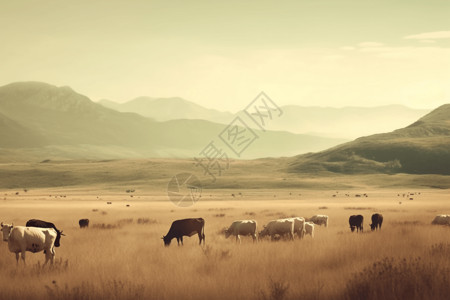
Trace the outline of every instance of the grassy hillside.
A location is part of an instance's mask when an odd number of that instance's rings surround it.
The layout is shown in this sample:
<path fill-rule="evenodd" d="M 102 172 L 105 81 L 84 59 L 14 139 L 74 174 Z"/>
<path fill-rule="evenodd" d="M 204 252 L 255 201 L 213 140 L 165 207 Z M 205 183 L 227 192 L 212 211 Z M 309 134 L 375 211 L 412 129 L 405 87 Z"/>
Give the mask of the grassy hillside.
<path fill-rule="evenodd" d="M 380 172 L 391 173 L 436 174 L 450 174 L 450 103 L 436 109 L 409 126 L 386 134 L 380 134 L 359 138 L 354 141 L 340 145 L 328 150 L 312 154 L 301 155 L 293 158 L 288 169 L 293 172 L 314 171 L 322 170 L 341 173 L 373 173 Z"/>
<path fill-rule="evenodd" d="M 89 161 L 85 160 L 59 161 L 45 161 L 38 163 L 0 163 L 0 188 L 19 190 L 26 189 L 62 187 L 67 188 L 78 186 L 88 189 L 95 187 L 100 187 L 122 192 L 127 188 L 135 188 L 141 190 L 153 190 L 165 193 L 170 179 L 178 173 L 186 172 L 194 174 L 201 180 L 203 188 L 208 190 L 221 189 L 226 189 L 236 194 L 246 189 L 253 189 L 257 191 L 269 190 L 268 195 L 273 195 L 271 190 L 286 189 L 296 195 L 304 190 L 320 190 L 329 191 L 354 189 L 363 190 L 372 188 L 424 188 L 428 187 L 443 189 L 450 188 L 450 181 L 448 176 L 442 175 L 398 174 L 394 175 L 378 174 L 355 175 L 351 174 L 345 175 L 328 172 L 314 173 L 304 173 L 285 172 L 290 160 L 286 158 L 269 158 L 253 160 L 232 160 L 228 169 L 223 171 L 222 176 L 217 176 L 217 180 L 213 182 L 211 177 L 205 175 L 201 167 L 196 167 L 193 159 L 150 159 L 128 160 L 105 160 Z"/>

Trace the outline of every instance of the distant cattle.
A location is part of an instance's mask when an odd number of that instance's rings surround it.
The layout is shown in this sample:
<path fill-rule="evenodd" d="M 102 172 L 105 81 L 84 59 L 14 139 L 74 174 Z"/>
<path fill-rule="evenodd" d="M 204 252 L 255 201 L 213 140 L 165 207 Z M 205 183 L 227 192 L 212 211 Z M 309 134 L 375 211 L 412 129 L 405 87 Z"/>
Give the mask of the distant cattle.
<path fill-rule="evenodd" d="M 351 215 L 349 219 L 349 223 L 351 231 L 354 232 L 355 228 L 357 229 L 357 232 L 360 231 L 362 232 L 363 230 L 363 221 L 364 219 L 362 215 Z"/>
<path fill-rule="evenodd" d="M 315 227 L 314 223 L 310 222 L 305 222 L 305 235 L 307 234 L 311 235 L 312 238 L 314 238 L 314 227 Z"/>
<path fill-rule="evenodd" d="M 58 230 L 54 224 L 50 222 L 48 222 L 41 220 L 35 219 L 31 219 L 26 222 L 26 227 L 33 227 L 48 228 L 52 228 L 56 230 L 57 236 L 54 245 L 56 247 L 60 247 L 60 242 L 61 236 L 65 236 L 65 234 L 63 234 L 63 231 Z"/>
<path fill-rule="evenodd" d="M 167 235 L 163 236 L 162 238 L 164 241 L 165 246 L 169 246 L 173 238 L 176 238 L 179 246 L 180 240 L 183 246 L 183 236 L 193 236 L 194 234 L 198 234 L 199 240 L 200 245 L 203 239 L 203 244 L 205 244 L 205 239 L 204 228 L 205 222 L 203 218 L 188 218 L 190 219 L 175 220 L 172 224 Z"/>
<path fill-rule="evenodd" d="M 437 215 L 432 222 L 433 225 L 450 225 L 450 215 Z"/>
<path fill-rule="evenodd" d="M 108 205 L 112 204 L 112 202 L 107 202 Z"/>
<path fill-rule="evenodd" d="M 383 216 L 380 214 L 376 213 L 371 216 L 372 224 L 370 224 L 371 230 L 376 230 L 380 229 L 381 231 L 381 227 L 383 222 Z"/>
<path fill-rule="evenodd" d="M 263 229 L 260 233 L 259 235 L 262 237 L 267 236 L 271 236 L 272 241 L 273 240 L 275 239 L 275 235 L 285 236 L 287 235 L 292 241 L 294 238 L 294 227 L 295 221 L 291 218 L 287 219 L 283 219 L 270 221 Z"/>
<path fill-rule="evenodd" d="M 1 230 L 3 234 L 3 240 L 8 242 L 8 247 L 11 252 L 16 254 L 16 261 L 18 264 L 19 258 L 19 252 L 24 263 L 25 264 L 26 251 L 36 253 L 44 250 L 45 256 L 45 261 L 44 266 L 50 260 L 53 265 L 55 254 L 54 245 L 56 240 L 57 234 L 53 228 L 43 228 L 33 227 L 15 226 L 1 223 Z"/>
<path fill-rule="evenodd" d="M 80 228 L 85 228 L 89 227 L 89 219 L 81 219 L 80 218 L 79 223 Z"/>
<path fill-rule="evenodd" d="M 328 227 L 328 221 L 329 217 L 326 215 L 313 215 L 309 220 L 309 222 L 312 222 L 317 225 L 325 225 L 325 227 Z"/>
<path fill-rule="evenodd" d="M 225 230 L 225 237 L 227 238 L 231 235 L 235 236 L 237 241 L 241 242 L 240 236 L 246 236 L 250 235 L 255 243 L 256 241 L 257 243 L 257 222 L 254 220 L 237 220 L 239 221 L 234 221 L 229 228 Z"/>

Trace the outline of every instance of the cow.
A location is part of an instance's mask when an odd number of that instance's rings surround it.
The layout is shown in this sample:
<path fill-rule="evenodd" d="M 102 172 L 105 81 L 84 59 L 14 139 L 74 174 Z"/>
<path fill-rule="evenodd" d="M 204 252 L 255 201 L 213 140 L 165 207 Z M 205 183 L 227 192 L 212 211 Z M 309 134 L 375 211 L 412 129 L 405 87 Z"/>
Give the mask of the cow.
<path fill-rule="evenodd" d="M 244 236 L 248 235 L 252 236 L 253 241 L 257 243 L 257 222 L 254 220 L 237 220 L 239 221 L 234 221 L 229 228 L 225 230 L 225 238 L 227 238 L 231 235 L 234 235 L 236 238 L 236 243 L 238 240 L 240 244 L 241 242 L 240 235 Z"/>
<path fill-rule="evenodd" d="M 312 222 L 305 222 L 305 235 L 307 234 L 311 235 L 312 238 L 314 238 L 314 230 L 315 224 Z"/>
<path fill-rule="evenodd" d="M 45 256 L 45 260 L 44 267 L 50 259 L 52 265 L 53 264 L 55 255 L 54 245 L 57 237 L 57 232 L 52 228 L 46 228 L 30 227 L 9 225 L 2 222 L 1 225 L 1 230 L 3 234 L 3 240 L 8 242 L 8 247 L 11 252 L 16 254 L 16 262 L 19 263 L 19 252 L 24 263 L 26 265 L 25 257 L 26 251 L 36 253 L 44 250 Z"/>
<path fill-rule="evenodd" d="M 61 229 L 61 231 L 57 229 L 55 225 L 53 223 L 40 220 L 36 219 L 31 219 L 26 222 L 26 227 L 33 227 L 48 228 L 52 228 L 56 231 L 57 235 L 55 243 L 55 247 L 60 247 L 60 242 L 61 236 L 65 236 L 65 235 Z"/>
<path fill-rule="evenodd" d="M 275 238 L 276 233 L 277 234 L 281 236 L 288 235 L 291 240 L 294 240 L 294 227 L 295 221 L 291 218 L 287 219 L 285 219 L 273 220 L 268 223 L 259 234 L 262 237 L 269 235 L 270 235 L 272 240 L 276 239 Z"/>
<path fill-rule="evenodd" d="M 325 227 L 328 227 L 328 216 L 326 215 L 314 215 L 308 220 L 311 222 L 312 222 L 317 225 L 325 225 Z"/>
<path fill-rule="evenodd" d="M 305 218 L 301 217 L 294 217 L 285 219 L 292 219 L 294 222 L 294 235 L 296 235 L 301 239 L 304 237 L 305 233 Z"/>
<path fill-rule="evenodd" d="M 450 215 L 437 215 L 432 222 L 433 225 L 450 225 Z"/>
<path fill-rule="evenodd" d="M 370 224 L 371 229 L 372 231 L 380 229 L 380 231 L 382 226 L 383 220 L 383 216 L 380 214 L 376 213 L 371 216 L 372 224 Z"/>
<path fill-rule="evenodd" d="M 364 219 L 362 215 L 351 215 L 349 219 L 349 223 L 351 231 L 354 232 L 355 228 L 357 229 L 357 232 L 360 231 L 362 232 L 363 230 L 363 221 Z"/>
<path fill-rule="evenodd" d="M 81 219 L 80 218 L 79 223 L 80 228 L 85 228 L 89 227 L 89 219 Z"/>
<path fill-rule="evenodd" d="M 199 240 L 199 244 L 201 245 L 203 239 L 203 245 L 205 245 L 205 239 L 204 228 L 205 222 L 203 218 L 190 218 L 186 219 L 178 220 L 174 221 L 171 226 L 168 233 L 162 237 L 165 246 L 169 246 L 173 238 L 177 238 L 178 245 L 181 243 L 183 246 L 183 236 L 193 236 L 194 234 L 198 234 Z"/>

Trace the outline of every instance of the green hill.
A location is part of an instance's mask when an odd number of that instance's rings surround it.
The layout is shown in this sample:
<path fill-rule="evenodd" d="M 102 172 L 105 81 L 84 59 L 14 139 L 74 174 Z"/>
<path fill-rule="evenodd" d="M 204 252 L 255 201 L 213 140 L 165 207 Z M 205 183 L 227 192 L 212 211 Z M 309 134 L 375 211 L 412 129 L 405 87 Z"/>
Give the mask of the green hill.
<path fill-rule="evenodd" d="M 302 155 L 292 158 L 289 168 L 291 172 L 314 171 L 328 171 L 342 173 L 375 173 L 379 172 L 388 173 L 438 174 L 450 174 L 450 104 L 446 104 L 431 112 L 409 126 L 389 133 L 380 134 L 359 138 L 355 140 L 321 152 Z"/>

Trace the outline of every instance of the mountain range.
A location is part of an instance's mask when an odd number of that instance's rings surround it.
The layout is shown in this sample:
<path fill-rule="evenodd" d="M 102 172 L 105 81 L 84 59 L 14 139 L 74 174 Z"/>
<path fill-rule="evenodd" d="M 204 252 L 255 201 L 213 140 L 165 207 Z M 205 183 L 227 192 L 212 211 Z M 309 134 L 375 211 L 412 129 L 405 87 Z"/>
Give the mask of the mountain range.
<path fill-rule="evenodd" d="M 68 87 L 61 87 L 39 82 L 17 82 L 0 87 L 0 161 L 34 161 L 43 159 L 94 159 L 160 157 L 192 157 L 197 155 L 213 140 L 218 140 L 218 134 L 225 129 L 226 125 L 205 120 L 189 119 L 170 120 L 162 122 L 134 113 L 115 111 L 92 101 L 86 96 L 80 94 Z M 321 150 L 341 143 L 346 140 L 320 137 L 276 131 L 254 131 L 259 137 L 245 152 L 241 158 L 253 158 L 271 156 L 291 156 L 295 154 Z M 227 145 L 221 145 L 225 151 Z"/>
<path fill-rule="evenodd" d="M 205 115 L 214 115 L 217 121 L 236 116 L 230 113 L 210 110 L 178 98 L 159 100 L 143 98 L 134 102 L 136 111 L 141 104 L 141 114 L 146 110 L 159 112 L 160 120 L 132 112 L 121 112 L 101 105 L 67 87 L 61 87 L 39 82 L 19 82 L 0 87 L 0 162 L 16 162 L 67 159 L 112 159 L 117 158 L 196 157 L 212 140 L 232 158 L 231 152 L 218 136 L 228 124 L 197 119 Z M 364 136 L 349 142 L 343 139 L 321 137 L 284 131 L 254 131 L 258 138 L 250 145 L 241 158 L 246 159 L 252 158 L 289 156 L 287 171 L 296 173 L 329 172 L 350 174 L 359 173 L 381 173 L 450 174 L 450 104 L 445 104 L 399 129 L 388 132 Z M 337 120 L 336 111 L 340 111 L 339 116 L 345 120 L 334 127 L 350 126 L 352 120 L 356 120 L 356 127 L 362 125 L 357 120 L 370 115 L 391 119 L 406 114 L 414 115 L 417 111 L 409 111 L 400 106 L 378 107 L 371 113 L 359 108 L 333 109 L 282 107 L 286 117 L 297 110 L 309 110 L 310 118 Z M 171 117 L 171 108 L 179 119 L 160 121 Z M 352 109 L 354 113 L 343 118 Z M 151 110 L 148 102 L 154 102 Z M 328 124 L 330 131 L 333 124 Z M 386 111 L 391 111 L 388 117 Z"/>
<path fill-rule="evenodd" d="M 282 117 L 271 120 L 267 125 L 267 129 L 271 130 L 286 131 L 294 133 L 336 138 L 352 139 L 367 135 L 383 132 L 388 132 L 409 125 L 430 111 L 423 109 L 414 109 L 400 105 L 392 105 L 373 107 L 345 107 L 341 108 L 287 105 L 280 107 L 283 112 Z M 165 121 L 177 119 L 200 119 L 225 124 L 231 122 L 236 115 L 240 115 L 240 112 L 234 113 L 205 108 L 190 101 L 179 98 L 160 98 L 140 97 L 124 103 L 119 103 L 105 99 L 97 102 L 104 106 L 122 112 L 134 112 L 158 121 Z"/>

